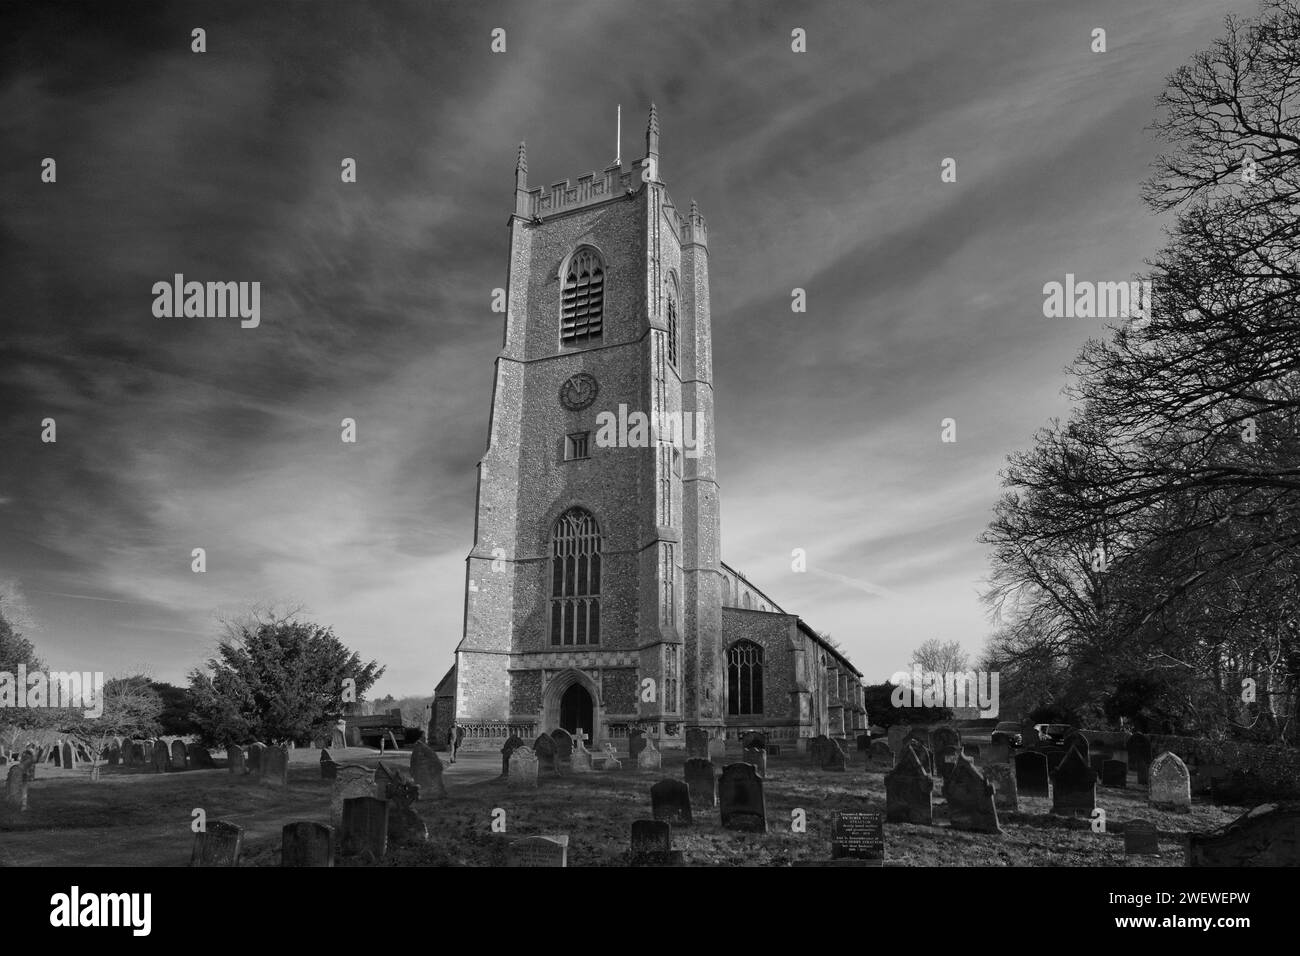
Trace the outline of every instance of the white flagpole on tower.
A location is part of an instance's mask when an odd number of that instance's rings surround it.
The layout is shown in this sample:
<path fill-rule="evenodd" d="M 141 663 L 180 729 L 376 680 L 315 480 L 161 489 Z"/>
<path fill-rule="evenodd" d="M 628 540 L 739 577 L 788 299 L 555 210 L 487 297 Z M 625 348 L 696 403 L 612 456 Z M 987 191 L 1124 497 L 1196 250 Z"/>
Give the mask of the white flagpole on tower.
<path fill-rule="evenodd" d="M 615 165 L 621 166 L 621 103 L 617 108 L 617 132 L 616 136 L 617 140 Z"/>

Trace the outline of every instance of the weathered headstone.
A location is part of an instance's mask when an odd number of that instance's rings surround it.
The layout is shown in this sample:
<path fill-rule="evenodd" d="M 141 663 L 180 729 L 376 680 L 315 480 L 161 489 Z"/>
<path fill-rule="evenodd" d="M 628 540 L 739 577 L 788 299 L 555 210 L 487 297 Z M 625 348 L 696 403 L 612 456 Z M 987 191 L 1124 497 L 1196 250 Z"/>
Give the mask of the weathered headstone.
<path fill-rule="evenodd" d="M 652 815 L 655 820 L 664 821 L 680 826 L 692 826 L 692 806 L 689 787 L 685 782 L 672 779 L 664 779 L 650 788 Z"/>
<path fill-rule="evenodd" d="M 754 767 L 757 773 L 761 776 L 766 776 L 767 760 L 767 752 L 765 749 L 747 748 L 742 752 L 741 761 Z"/>
<path fill-rule="evenodd" d="M 681 865 L 682 853 L 672 849 L 671 827 L 670 823 L 657 820 L 635 820 L 631 826 L 630 863 L 635 866 L 660 866 Z"/>
<path fill-rule="evenodd" d="M 1010 764 L 1011 752 L 1009 745 L 1004 740 L 1000 739 L 992 742 L 984 754 L 983 759 L 986 764 Z"/>
<path fill-rule="evenodd" d="M 913 751 L 925 772 L 931 775 L 935 773 L 935 764 L 934 757 L 926 746 L 915 738 L 910 738 L 906 743 L 906 749 Z M 901 752 L 897 759 L 896 764 L 902 760 Z"/>
<path fill-rule="evenodd" d="M 1000 833 L 994 795 L 994 787 L 983 776 L 969 757 L 958 755 L 945 781 L 943 790 L 951 824 L 954 829 L 986 833 Z"/>
<path fill-rule="evenodd" d="M 341 826 L 344 802 L 349 798 L 364 797 L 387 798 L 380 794 L 375 778 L 375 771 L 365 767 L 354 765 L 342 765 L 339 769 L 331 791 L 331 824 L 337 828 Z"/>
<path fill-rule="evenodd" d="M 155 772 L 166 772 L 171 762 L 169 751 L 165 743 L 161 741 L 153 741 L 151 748 L 151 755 L 152 765 Z"/>
<path fill-rule="evenodd" d="M 1079 750 L 1083 760 L 1091 767 L 1091 752 L 1089 739 L 1082 733 L 1078 731 L 1073 731 L 1064 738 L 1061 746 L 1067 753 L 1071 748 Z"/>
<path fill-rule="evenodd" d="M 511 735 L 505 742 L 501 750 L 502 760 L 502 777 L 509 777 L 509 761 L 513 751 L 525 745 L 524 741 L 517 736 Z"/>
<path fill-rule="evenodd" d="M 508 867 L 567 867 L 568 834 L 524 837 L 511 842 L 508 849 Z"/>
<path fill-rule="evenodd" d="M 241 776 L 246 773 L 245 758 L 243 748 L 233 744 L 229 744 L 226 749 L 228 768 L 231 775 Z"/>
<path fill-rule="evenodd" d="M 697 727 L 688 727 L 685 732 L 686 755 L 688 759 L 696 758 L 701 759 L 709 759 L 708 751 L 709 733 L 705 728 Z"/>
<path fill-rule="evenodd" d="M 994 805 L 1001 810 L 1018 810 L 1018 789 L 1015 775 L 1010 763 L 991 763 L 984 766 L 982 771 L 985 778 L 994 788 Z"/>
<path fill-rule="evenodd" d="M 1096 784 L 1097 776 L 1078 749 L 1070 749 L 1052 775 L 1053 793 L 1053 812 L 1068 815 L 1078 814 L 1091 815 L 1096 805 Z"/>
<path fill-rule="evenodd" d="M 662 753 L 655 745 L 653 739 L 645 738 L 644 744 L 637 757 L 637 766 L 640 771 L 656 771 L 662 769 Z"/>
<path fill-rule="evenodd" d="M 638 729 L 632 729 L 628 735 L 629 760 L 636 765 L 639 756 L 646 743 L 646 736 L 642 730 Z"/>
<path fill-rule="evenodd" d="M 556 745 L 555 758 L 557 765 L 562 768 L 569 767 L 571 763 L 571 757 L 573 750 L 573 736 L 567 731 L 562 728 L 558 728 L 552 731 L 550 735 Z"/>
<path fill-rule="evenodd" d="M 892 753 L 896 754 L 900 753 L 904 743 L 911 731 L 911 726 L 906 724 L 896 724 L 888 728 L 887 735 L 887 740 Z"/>
<path fill-rule="evenodd" d="M 715 736 L 710 738 L 707 745 L 708 759 L 713 760 L 725 759 L 725 739 L 719 736 Z"/>
<path fill-rule="evenodd" d="M 187 751 L 186 746 L 180 739 L 172 741 L 170 748 L 170 769 L 174 771 L 185 771 L 188 767 Z"/>
<path fill-rule="evenodd" d="M 752 766 L 742 763 L 728 765 L 724 768 L 718 783 L 718 790 L 721 823 L 724 828 L 756 832 L 766 832 L 766 815 L 762 780 Z"/>
<path fill-rule="evenodd" d="M 107 766 L 117 766 L 121 760 L 121 749 L 120 744 L 116 741 L 112 741 L 105 750 L 105 757 Z"/>
<path fill-rule="evenodd" d="M 338 771 L 340 765 L 334 760 L 328 749 L 323 748 L 319 762 L 320 768 L 321 779 L 332 781 L 336 779 Z"/>
<path fill-rule="evenodd" d="M 1213 831 L 1188 833 L 1185 865 L 1193 867 L 1300 867 L 1300 801 L 1285 802 L 1261 804 L 1225 826 Z"/>
<path fill-rule="evenodd" d="M 878 739 L 871 742 L 868 752 L 868 763 L 871 768 L 887 772 L 894 767 L 894 755 L 889 746 L 888 741 Z"/>
<path fill-rule="evenodd" d="M 830 742 L 829 738 L 824 735 L 818 735 L 810 739 L 807 751 L 809 755 L 811 764 L 818 767 L 822 767 L 826 761 L 826 751 Z"/>
<path fill-rule="evenodd" d="M 77 765 L 77 759 L 71 743 L 65 741 L 62 745 L 60 749 L 62 756 L 62 767 L 65 769 L 74 769 Z"/>
<path fill-rule="evenodd" d="M 1157 756 L 1151 763 L 1149 770 L 1149 800 L 1152 806 L 1163 809 L 1184 812 L 1190 811 L 1191 805 L 1190 776 L 1186 765 L 1176 754 L 1166 751 Z"/>
<path fill-rule="evenodd" d="M 930 748 L 936 755 L 942 750 L 949 747 L 959 752 L 962 744 L 960 733 L 952 726 L 945 725 L 934 728 L 930 733 Z"/>
<path fill-rule="evenodd" d="M 712 761 L 705 758 L 689 758 L 685 764 L 685 782 L 689 791 L 692 806 L 699 808 L 713 808 L 716 804 L 716 788 L 715 769 Z"/>
<path fill-rule="evenodd" d="M 837 740 L 827 739 L 824 745 L 821 769 L 833 771 L 843 771 L 847 769 L 847 756 Z"/>
<path fill-rule="evenodd" d="M 255 742 L 247 748 L 247 766 L 249 774 L 255 779 L 260 779 L 263 769 L 263 759 L 266 749 L 266 745 L 259 742 Z"/>
<path fill-rule="evenodd" d="M 1047 748 L 1040 751 L 1046 758 L 1050 774 L 1056 772 L 1068 752 L 1060 748 Z"/>
<path fill-rule="evenodd" d="M 24 778 L 29 782 L 36 779 L 37 769 L 37 762 L 34 755 L 29 751 L 23 753 L 19 761 L 19 766 L 24 770 Z"/>
<path fill-rule="evenodd" d="M 1049 797 L 1049 772 L 1047 759 L 1043 754 L 1035 751 L 1027 751 L 1016 754 L 1014 758 L 1014 771 L 1018 796 Z"/>
<path fill-rule="evenodd" d="M 539 772 L 548 770 L 553 774 L 559 774 L 559 769 L 556 758 L 557 750 L 555 741 L 548 735 L 542 734 L 533 742 L 532 751 L 537 761 Z"/>
<path fill-rule="evenodd" d="M 1125 854 L 1132 855 L 1159 854 L 1158 831 L 1154 824 L 1145 820 L 1131 820 L 1124 823 Z"/>
<path fill-rule="evenodd" d="M 845 859 L 855 859 L 869 861 L 884 861 L 884 817 L 879 811 L 839 811 L 832 814 L 831 841 L 831 856 L 832 860 Z"/>
<path fill-rule="evenodd" d="M 621 770 L 622 766 L 621 761 L 617 759 L 616 751 L 612 743 L 608 742 L 604 746 L 604 755 L 601 764 L 601 769 L 606 770 Z"/>
<path fill-rule="evenodd" d="M 1121 789 L 1126 788 L 1127 778 L 1127 764 L 1121 760 L 1107 759 L 1102 762 L 1101 778 L 1102 786 Z"/>
<path fill-rule="evenodd" d="M 508 779 L 508 787 L 512 789 L 530 789 L 538 787 L 539 762 L 532 749 L 526 746 L 521 746 L 514 749 L 509 758 Z"/>
<path fill-rule="evenodd" d="M 273 786 L 288 786 L 288 750 L 282 746 L 274 745 L 266 748 L 262 756 L 262 769 L 261 782 Z"/>
<path fill-rule="evenodd" d="M 382 859 L 387 849 L 389 802 L 385 799 L 364 796 L 345 799 L 343 805 L 341 836 L 341 850 L 344 855 L 369 855 L 376 861 Z"/>
<path fill-rule="evenodd" d="M 1149 781 L 1149 769 L 1152 758 L 1152 747 L 1150 738 L 1139 732 L 1131 735 L 1127 743 L 1127 751 L 1129 768 L 1137 774 L 1137 781 L 1139 785 L 1147 785 Z"/>
<path fill-rule="evenodd" d="M 335 828 L 320 823 L 305 821 L 300 821 L 284 825 L 282 829 L 281 867 L 333 867 L 335 854 Z"/>
<path fill-rule="evenodd" d="M 891 822 L 931 824 L 933 820 L 932 798 L 933 792 L 933 778 L 925 771 L 916 748 L 908 746 L 901 753 L 897 766 L 884 777 L 886 793 L 886 819 Z"/>
<path fill-rule="evenodd" d="M 215 820 L 206 822 L 205 831 L 195 834 L 190 866 L 195 867 L 234 867 L 238 865 L 242 847 L 244 828 L 224 820 Z"/>
<path fill-rule="evenodd" d="M 419 786 L 422 798 L 447 797 L 443 776 L 444 768 L 442 762 L 432 747 L 422 741 L 417 741 L 412 748 L 410 760 L 410 772 L 414 783 Z"/>
<path fill-rule="evenodd" d="M 9 767 L 6 778 L 6 805 L 14 810 L 26 811 L 28 802 L 28 778 L 23 764 L 19 763 Z"/>
<path fill-rule="evenodd" d="M 589 773 L 593 771 L 593 755 L 585 746 L 584 742 L 580 739 L 575 739 L 570 758 L 570 766 L 574 772 L 583 773 Z"/>

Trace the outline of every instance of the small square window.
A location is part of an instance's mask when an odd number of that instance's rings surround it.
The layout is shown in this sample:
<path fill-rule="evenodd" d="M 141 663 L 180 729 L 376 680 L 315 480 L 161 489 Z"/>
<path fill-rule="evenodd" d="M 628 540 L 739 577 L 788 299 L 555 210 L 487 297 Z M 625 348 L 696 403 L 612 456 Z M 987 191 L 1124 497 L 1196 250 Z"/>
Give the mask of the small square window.
<path fill-rule="evenodd" d="M 565 461 L 589 458 L 589 431 L 567 435 L 565 443 Z"/>

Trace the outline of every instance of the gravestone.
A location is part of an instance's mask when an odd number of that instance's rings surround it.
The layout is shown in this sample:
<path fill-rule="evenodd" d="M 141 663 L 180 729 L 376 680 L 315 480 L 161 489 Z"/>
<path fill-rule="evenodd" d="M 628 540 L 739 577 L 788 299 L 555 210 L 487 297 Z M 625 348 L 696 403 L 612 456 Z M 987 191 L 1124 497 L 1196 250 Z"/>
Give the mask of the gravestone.
<path fill-rule="evenodd" d="M 190 867 L 237 867 L 242 849 L 244 828 L 227 821 L 215 820 L 207 823 L 205 831 L 195 834 Z"/>
<path fill-rule="evenodd" d="M 1001 810 L 1018 810 L 1018 789 L 1015 774 L 1010 764 L 1004 763 L 986 764 L 983 768 L 984 777 L 994 788 L 994 806 Z"/>
<path fill-rule="evenodd" d="M 580 739 L 575 739 L 570 758 L 570 765 L 573 771 L 580 773 L 589 773 L 593 771 L 593 755 L 585 746 L 584 742 Z"/>
<path fill-rule="evenodd" d="M 709 755 L 708 751 L 709 733 L 706 729 L 698 727 L 688 727 L 685 732 L 686 755 L 688 759 L 708 759 Z"/>
<path fill-rule="evenodd" d="M 1102 786 L 1112 788 L 1125 789 L 1127 780 L 1127 764 L 1121 760 L 1107 759 L 1102 762 L 1101 778 Z"/>
<path fill-rule="evenodd" d="M 839 811 L 832 814 L 831 840 L 831 856 L 832 860 L 853 859 L 871 861 L 884 861 L 884 817 L 879 811 Z"/>
<path fill-rule="evenodd" d="M 320 823 L 305 821 L 301 821 L 283 825 L 282 834 L 281 867 L 333 867 L 335 854 L 335 828 Z"/>
<path fill-rule="evenodd" d="M 341 851 L 344 855 L 368 855 L 376 861 L 381 860 L 387 851 L 389 802 L 377 797 L 361 796 L 343 800 L 342 826 L 340 835 Z"/>
<path fill-rule="evenodd" d="M 604 755 L 601 764 L 601 769 L 606 770 L 621 770 L 622 766 L 621 761 L 618 760 L 614 746 L 611 742 L 607 742 L 604 746 Z"/>
<path fill-rule="evenodd" d="M 207 749 L 197 742 L 193 742 L 186 749 L 188 762 L 191 769 L 205 769 L 215 766 L 211 756 Z"/>
<path fill-rule="evenodd" d="M 821 769 L 832 771 L 843 771 L 847 769 L 847 757 L 837 740 L 825 739 Z"/>
<path fill-rule="evenodd" d="M 388 832 L 390 843 L 423 842 L 428 840 L 427 826 L 421 816 L 414 810 L 413 805 L 420 795 L 420 787 L 398 768 L 394 768 L 390 775 L 390 779 L 385 790 L 389 805 L 388 822 Z"/>
<path fill-rule="evenodd" d="M 154 771 L 159 773 L 166 772 L 171 762 L 170 756 L 167 746 L 161 741 L 155 741 L 151 747 L 151 760 Z"/>
<path fill-rule="evenodd" d="M 355 765 L 340 766 L 331 791 L 331 824 L 337 828 L 342 825 L 343 807 L 346 800 L 358 797 L 381 797 L 378 785 L 375 780 L 375 772 L 368 768 Z"/>
<path fill-rule="evenodd" d="M 718 782 L 718 793 L 721 823 L 724 828 L 754 832 L 766 833 L 766 815 L 762 780 L 751 765 L 741 763 L 728 765 L 724 768 Z"/>
<path fill-rule="evenodd" d="M 944 725 L 934 728 L 930 734 L 929 746 L 936 755 L 942 750 L 950 748 L 959 752 L 962 744 L 960 733 L 953 727 Z"/>
<path fill-rule="evenodd" d="M 1067 815 L 1081 814 L 1090 816 L 1096 805 L 1096 784 L 1097 776 L 1078 749 L 1074 748 L 1068 752 L 1052 775 L 1053 803 L 1052 812 Z"/>
<path fill-rule="evenodd" d="M 763 749 L 748 748 L 743 751 L 741 759 L 745 763 L 754 767 L 757 773 L 761 776 L 766 777 L 767 751 Z"/>
<path fill-rule="evenodd" d="M 558 775 L 559 769 L 556 757 L 557 753 L 557 747 L 555 741 L 549 736 L 544 734 L 535 739 L 532 749 L 532 753 L 537 762 L 539 771 L 546 770 Z"/>
<path fill-rule="evenodd" d="M 871 742 L 868 752 L 868 763 L 872 768 L 887 772 L 894 767 L 894 755 L 886 741 L 877 739 Z"/>
<path fill-rule="evenodd" d="M 513 750 L 509 758 L 508 777 L 508 788 L 513 789 L 534 789 L 538 787 L 539 762 L 532 749 L 526 746 L 519 746 Z"/>
<path fill-rule="evenodd" d="M 985 833 L 1000 833 L 994 795 L 994 787 L 983 776 L 969 757 L 958 755 L 945 781 L 943 790 L 951 825 L 954 829 Z"/>
<path fill-rule="evenodd" d="M 228 770 L 232 775 L 241 776 L 246 773 L 245 758 L 243 748 L 232 744 L 227 746 L 226 750 L 228 765 Z"/>
<path fill-rule="evenodd" d="M 340 765 L 334 761 L 328 749 L 323 748 L 321 753 L 320 762 L 320 769 L 321 779 L 332 781 L 336 779 L 338 771 Z"/>
<path fill-rule="evenodd" d="M 1015 791 L 1020 796 L 1048 796 L 1048 758 L 1035 750 L 1026 750 L 1015 755 Z"/>
<path fill-rule="evenodd" d="M 505 742 L 501 750 L 502 760 L 502 777 L 509 777 L 509 762 L 511 755 L 516 749 L 525 745 L 523 740 L 517 736 L 511 735 Z"/>
<path fill-rule="evenodd" d="M 137 742 L 141 756 L 141 765 L 157 769 L 154 760 L 153 740 L 142 740 Z"/>
<path fill-rule="evenodd" d="M 551 737 L 555 743 L 555 760 L 558 767 L 570 767 L 573 748 L 573 736 L 567 731 L 561 728 L 557 728 L 550 733 Z"/>
<path fill-rule="evenodd" d="M 643 731 L 639 729 L 634 729 L 629 732 L 628 739 L 629 758 L 632 763 L 636 764 L 639 756 L 646 743 L 646 737 Z"/>
<path fill-rule="evenodd" d="M 259 742 L 255 742 L 247 748 L 247 765 L 249 774 L 255 779 L 260 779 L 263 768 L 263 759 L 267 746 Z"/>
<path fill-rule="evenodd" d="M 808 752 L 812 766 L 823 767 L 827 758 L 827 750 L 831 742 L 829 738 L 824 735 L 818 735 L 810 739 L 808 746 Z"/>
<path fill-rule="evenodd" d="M 1225 826 L 1213 831 L 1188 833 L 1185 864 L 1190 867 L 1300 867 L 1300 801 L 1261 804 Z M 1153 782 L 1155 768 L 1153 763 L 1152 772 Z"/>
<path fill-rule="evenodd" d="M 925 771 L 916 748 L 908 746 L 901 753 L 897 766 L 884 777 L 886 793 L 886 819 L 891 822 L 931 824 L 933 819 L 932 799 L 933 791 L 933 778 Z"/>
<path fill-rule="evenodd" d="M 935 768 L 934 757 L 926 746 L 915 738 L 911 738 L 906 743 L 906 749 L 910 750 L 915 753 L 923 769 L 926 773 L 931 775 L 935 773 Z M 901 762 L 902 755 L 900 754 L 897 762 Z"/>
<path fill-rule="evenodd" d="M 186 746 L 181 740 L 177 739 L 172 742 L 170 746 L 170 769 L 174 771 L 185 771 L 188 767 Z"/>
<path fill-rule="evenodd" d="M 107 748 L 105 753 L 106 757 L 106 762 L 108 766 L 117 766 L 121 760 L 121 748 L 119 742 L 113 741 Z"/>
<path fill-rule="evenodd" d="M 992 743 L 984 756 L 984 760 L 986 764 L 1005 764 L 1009 765 L 1011 758 L 1011 750 L 1008 744 L 1003 740 L 999 739 L 998 741 Z"/>
<path fill-rule="evenodd" d="M 30 782 L 36 779 L 37 769 L 37 763 L 34 755 L 29 751 L 23 753 L 19 761 L 19 766 L 24 770 L 24 779 Z"/>
<path fill-rule="evenodd" d="M 5 802 L 8 807 L 21 812 L 27 810 L 28 798 L 28 778 L 23 764 L 19 763 L 10 767 L 6 776 L 6 785 Z"/>
<path fill-rule="evenodd" d="M 1047 748 L 1040 751 L 1045 757 L 1047 761 L 1049 772 L 1054 773 L 1058 768 L 1065 757 L 1067 752 L 1063 749 L 1059 748 Z"/>
<path fill-rule="evenodd" d="M 70 743 L 65 741 L 62 745 L 60 749 L 62 757 L 62 767 L 65 769 L 75 769 L 77 763 L 77 759 L 73 748 Z"/>
<path fill-rule="evenodd" d="M 1125 853 L 1129 855 L 1138 855 L 1159 854 L 1158 830 L 1151 822 L 1144 820 L 1131 820 L 1124 823 L 1124 831 Z"/>
<path fill-rule="evenodd" d="M 712 760 L 725 758 L 725 739 L 716 736 L 710 738 L 708 742 L 708 759 Z"/>
<path fill-rule="evenodd" d="M 262 756 L 262 768 L 261 783 L 273 786 L 288 786 L 288 750 L 282 746 L 274 745 L 266 748 Z"/>
<path fill-rule="evenodd" d="M 1079 750 L 1084 761 L 1091 766 L 1091 753 L 1089 739 L 1082 733 L 1077 731 L 1073 731 L 1066 736 L 1062 742 L 1061 748 L 1067 752 L 1073 748 Z"/>
<path fill-rule="evenodd" d="M 508 851 L 508 867 L 567 867 L 567 855 L 568 839 L 567 835 L 533 836 L 515 840 L 510 843 Z"/>
<path fill-rule="evenodd" d="M 716 790 L 715 769 L 712 761 L 704 758 L 691 758 L 686 761 L 684 773 L 692 806 L 700 808 L 713 808 L 716 804 Z"/>
<path fill-rule="evenodd" d="M 680 826 L 692 826 L 692 805 L 689 787 L 685 782 L 672 779 L 664 779 L 650 788 L 653 820 L 663 821 Z"/>
<path fill-rule="evenodd" d="M 630 861 L 633 866 L 663 866 L 682 865 L 682 852 L 672 850 L 672 828 L 670 823 L 657 820 L 636 820 L 631 824 Z"/>
<path fill-rule="evenodd" d="M 1153 760 L 1149 768 L 1149 801 L 1153 807 L 1180 812 L 1189 812 L 1191 807 L 1190 776 L 1187 768 L 1183 761 L 1174 753 L 1165 750 Z"/>
<path fill-rule="evenodd" d="M 642 771 L 653 770 L 660 770 L 662 765 L 662 753 L 656 747 L 652 739 L 646 738 L 637 758 L 637 768 Z"/>
<path fill-rule="evenodd" d="M 866 752 L 869 750 L 871 743 L 871 738 L 867 733 L 857 735 L 856 740 L 856 749 L 860 752 Z"/>
<path fill-rule="evenodd" d="M 412 748 L 410 760 L 410 771 L 413 781 L 420 789 L 421 796 L 426 799 L 434 797 L 442 798 L 447 796 L 443 776 L 444 768 L 442 762 L 432 747 L 422 741 L 417 741 Z"/>
<path fill-rule="evenodd" d="M 1150 738 L 1139 732 L 1131 735 L 1127 743 L 1128 764 L 1130 769 L 1137 774 L 1137 781 L 1139 785 L 1147 785 L 1149 781 L 1149 769 L 1152 758 L 1152 747 Z"/>
<path fill-rule="evenodd" d="M 895 724 L 888 729 L 887 734 L 887 741 L 891 751 L 896 754 L 900 753 L 906 739 L 910 733 L 912 728 L 906 724 Z"/>

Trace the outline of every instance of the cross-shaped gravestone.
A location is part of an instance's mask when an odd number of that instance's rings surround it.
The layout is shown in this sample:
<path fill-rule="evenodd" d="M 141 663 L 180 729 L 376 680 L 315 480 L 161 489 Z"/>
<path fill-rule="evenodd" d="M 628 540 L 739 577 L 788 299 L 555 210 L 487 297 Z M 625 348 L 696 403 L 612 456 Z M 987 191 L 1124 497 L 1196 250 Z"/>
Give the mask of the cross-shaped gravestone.
<path fill-rule="evenodd" d="M 589 739 L 582 727 L 578 727 L 573 735 L 573 739 L 577 742 L 581 743 L 584 747 Z"/>

